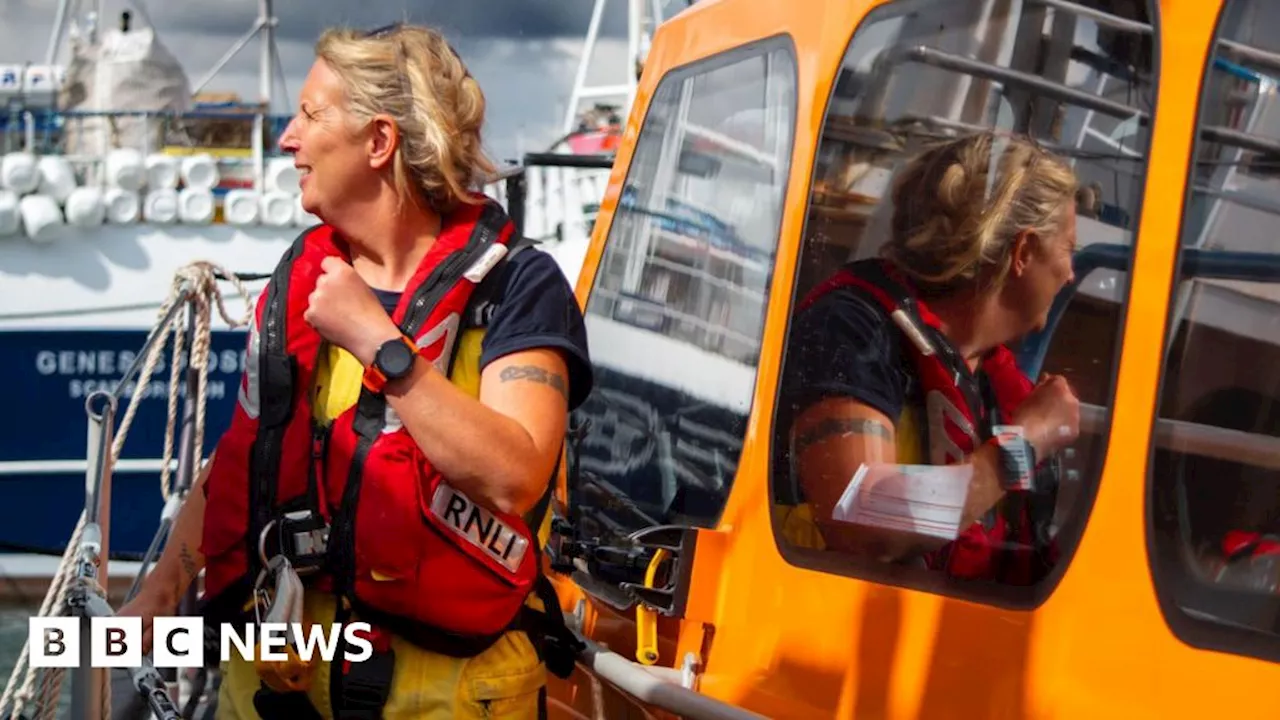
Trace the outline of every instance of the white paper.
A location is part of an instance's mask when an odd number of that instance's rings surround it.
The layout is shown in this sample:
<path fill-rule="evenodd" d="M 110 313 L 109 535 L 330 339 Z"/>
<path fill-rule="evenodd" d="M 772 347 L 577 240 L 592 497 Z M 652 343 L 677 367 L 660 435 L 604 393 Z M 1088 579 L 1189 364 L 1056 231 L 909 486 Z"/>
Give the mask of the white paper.
<path fill-rule="evenodd" d="M 938 466 L 928 465 L 867 464 L 863 463 L 854 475 L 832 512 L 832 519 L 836 521 L 930 537 L 951 541 L 959 535 L 961 518 L 973 472 L 972 466 L 968 464 Z"/>

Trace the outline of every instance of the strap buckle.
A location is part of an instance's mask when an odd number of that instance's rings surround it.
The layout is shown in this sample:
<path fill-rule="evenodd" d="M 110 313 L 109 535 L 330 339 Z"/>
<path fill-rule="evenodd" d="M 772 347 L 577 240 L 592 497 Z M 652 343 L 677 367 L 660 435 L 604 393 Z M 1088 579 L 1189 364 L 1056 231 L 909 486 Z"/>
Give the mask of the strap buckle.
<path fill-rule="evenodd" d="M 257 643 L 254 661 L 255 670 L 261 681 L 270 689 L 277 692 L 303 692 L 311 685 L 312 663 L 300 657 L 296 649 L 301 641 L 300 633 L 303 616 L 303 589 L 301 581 L 284 555 L 275 555 L 257 576 L 252 593 L 253 612 L 256 624 L 261 629 L 265 623 L 287 624 L 287 641 L 284 650 L 285 658 L 283 662 L 265 660 L 260 657 L 262 642 Z"/>
<path fill-rule="evenodd" d="M 330 527 L 318 514 L 310 510 L 301 510 L 286 513 L 278 518 L 268 521 L 261 532 L 258 545 L 259 557 L 264 568 L 270 566 L 276 556 L 284 556 L 298 576 L 306 576 L 314 573 L 323 567 L 327 556 Z M 268 547 L 270 541 L 274 541 L 272 547 Z"/>

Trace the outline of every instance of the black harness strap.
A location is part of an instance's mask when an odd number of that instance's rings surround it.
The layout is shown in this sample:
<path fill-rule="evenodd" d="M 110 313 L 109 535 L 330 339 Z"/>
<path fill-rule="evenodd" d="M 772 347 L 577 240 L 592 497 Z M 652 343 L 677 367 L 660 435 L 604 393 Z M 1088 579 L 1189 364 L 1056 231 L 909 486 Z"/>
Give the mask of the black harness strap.
<path fill-rule="evenodd" d="M 355 522 L 364 466 L 370 449 L 384 427 L 386 402 L 384 397 L 362 388 L 355 410 L 353 428 L 358 437 L 340 507 L 335 514 L 330 534 L 329 555 L 337 607 L 335 622 L 345 624 L 354 612 L 363 619 L 431 650 L 443 651 L 453 638 L 443 630 L 406 622 L 370 608 L 355 598 Z M 484 208 L 465 247 L 444 259 L 415 291 L 399 329 L 408 336 L 415 338 L 431 312 L 467 268 L 479 259 L 497 239 L 506 219 L 500 206 L 490 202 Z M 352 663 L 348 672 L 331 672 L 330 695 L 336 717 L 358 720 L 377 720 L 389 693 L 394 664 L 393 651 L 378 652 L 364 663 Z M 474 654 L 483 651 L 501 635 L 477 640 Z M 348 644 L 344 638 L 339 644 L 339 653 L 345 653 Z"/>
<path fill-rule="evenodd" d="M 301 234 L 278 264 L 265 291 L 266 297 L 260 328 L 258 361 L 259 365 L 259 429 L 252 448 L 249 464 L 249 530 L 247 540 L 249 575 L 254 577 L 262 569 L 257 547 L 259 536 L 273 516 L 276 503 L 276 480 L 278 475 L 284 434 L 294 408 L 293 397 L 297 360 L 287 352 L 287 307 L 293 263 L 303 252 L 306 240 L 317 228 L 313 227 Z"/>

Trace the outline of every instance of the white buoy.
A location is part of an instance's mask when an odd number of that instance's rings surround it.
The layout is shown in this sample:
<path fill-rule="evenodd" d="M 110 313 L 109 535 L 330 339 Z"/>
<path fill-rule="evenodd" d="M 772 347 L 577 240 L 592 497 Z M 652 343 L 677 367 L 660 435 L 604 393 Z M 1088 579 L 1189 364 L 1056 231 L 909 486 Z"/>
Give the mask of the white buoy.
<path fill-rule="evenodd" d="M 143 216 L 147 222 L 166 224 L 175 222 L 178 217 L 178 194 L 176 190 L 167 189 L 165 190 L 153 190 L 147 193 L 143 206 Z"/>
<path fill-rule="evenodd" d="M 270 160 L 267 165 L 265 172 L 265 186 L 268 191 L 295 195 L 300 192 L 300 173 L 294 165 L 294 160 L 290 157 L 277 157 Z"/>
<path fill-rule="evenodd" d="M 108 189 L 104 192 L 103 201 L 107 223 L 114 224 L 132 224 L 137 222 L 140 216 L 141 202 L 138 193 L 120 188 L 113 187 Z"/>
<path fill-rule="evenodd" d="M 173 156 L 157 153 L 153 153 L 146 158 L 145 165 L 147 177 L 147 186 L 151 189 L 172 189 L 177 187 L 180 179 L 180 172 L 178 160 Z"/>
<path fill-rule="evenodd" d="M 215 216 L 215 205 L 213 193 L 209 190 L 185 188 L 178 195 L 178 205 L 181 222 L 185 224 L 200 225 L 209 224 Z"/>
<path fill-rule="evenodd" d="M 25 235 L 34 242 L 43 243 L 49 242 L 56 238 L 65 224 L 61 209 L 55 199 L 48 195 L 35 193 L 24 196 L 20 201 L 20 212 Z"/>
<path fill-rule="evenodd" d="M 141 191 L 145 186 L 147 178 L 146 170 L 141 152 L 131 148 L 115 148 L 108 153 L 106 163 L 107 182 L 109 186 L 137 192 Z"/>
<path fill-rule="evenodd" d="M 38 168 L 40 180 L 37 192 L 54 198 L 59 204 L 64 204 L 77 185 L 74 171 L 68 159 L 63 156 L 44 155 L 38 159 Z"/>
<path fill-rule="evenodd" d="M 0 237 L 6 237 L 16 235 L 21 227 L 21 220 L 19 210 L 19 196 L 11 190 L 0 189 Z"/>
<path fill-rule="evenodd" d="M 36 191 L 40 182 L 40 176 L 35 155 L 25 152 L 12 152 L 6 154 L 0 162 L 0 187 L 11 191 L 20 196 L 28 194 Z"/>
<path fill-rule="evenodd" d="M 65 216 L 70 225 L 78 227 L 90 227 L 100 225 L 106 220 L 106 208 L 103 191 L 96 187 L 78 187 L 71 192 L 64 203 Z"/>
<path fill-rule="evenodd" d="M 213 190 L 219 184 L 220 174 L 216 162 L 212 156 L 206 153 L 183 157 L 181 165 L 181 176 L 184 186 L 191 189 Z"/>
<path fill-rule="evenodd" d="M 259 198 L 257 192 L 249 189 L 234 189 L 227 192 L 223 201 L 223 216 L 226 223 L 239 226 L 257 225 L 259 216 Z"/>
<path fill-rule="evenodd" d="M 278 192 L 268 192 L 262 196 L 260 214 L 262 224 L 271 227 L 284 227 L 293 224 L 295 215 L 294 208 L 295 198 L 289 194 Z"/>

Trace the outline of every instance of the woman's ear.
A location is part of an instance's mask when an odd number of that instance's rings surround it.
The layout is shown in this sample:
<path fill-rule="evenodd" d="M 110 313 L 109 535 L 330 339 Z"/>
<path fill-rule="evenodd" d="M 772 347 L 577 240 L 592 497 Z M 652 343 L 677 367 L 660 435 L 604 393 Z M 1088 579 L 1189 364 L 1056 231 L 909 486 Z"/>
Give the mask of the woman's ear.
<path fill-rule="evenodd" d="M 1037 236 L 1032 230 L 1023 230 L 1013 238 L 1011 250 L 1010 272 L 1013 276 L 1018 277 L 1025 273 L 1031 262 L 1033 250 Z"/>
<path fill-rule="evenodd" d="M 377 170 L 392 165 L 399 143 L 399 128 L 393 118 L 385 114 L 377 114 L 370 120 L 369 157 L 370 166 Z"/>

